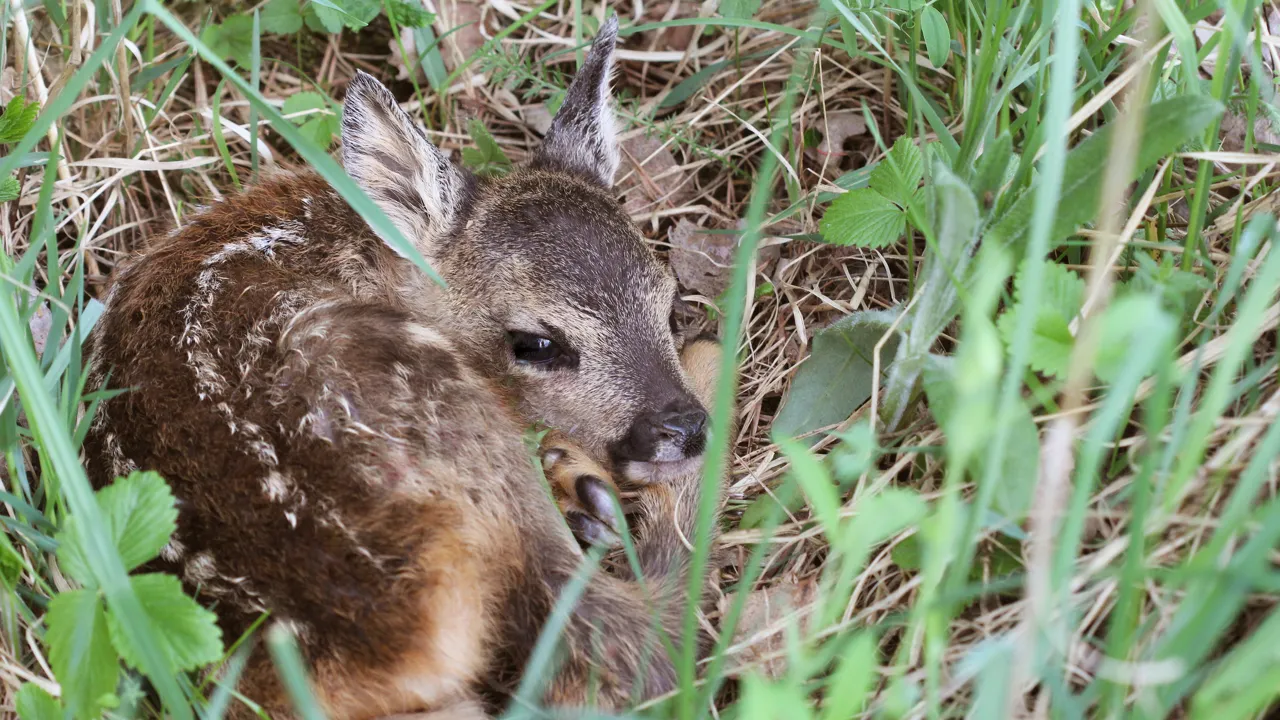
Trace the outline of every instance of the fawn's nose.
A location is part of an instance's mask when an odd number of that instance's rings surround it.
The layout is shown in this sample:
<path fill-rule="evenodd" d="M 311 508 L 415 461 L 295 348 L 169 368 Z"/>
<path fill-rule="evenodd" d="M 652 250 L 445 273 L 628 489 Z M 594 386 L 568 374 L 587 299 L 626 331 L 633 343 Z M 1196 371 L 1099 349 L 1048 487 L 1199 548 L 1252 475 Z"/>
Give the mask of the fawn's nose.
<path fill-rule="evenodd" d="M 618 459 L 641 461 L 672 461 L 695 457 L 701 454 L 705 446 L 705 430 L 708 413 L 692 398 L 673 402 L 659 410 L 640 415 L 633 422 L 627 435 L 612 447 L 614 457 Z"/>

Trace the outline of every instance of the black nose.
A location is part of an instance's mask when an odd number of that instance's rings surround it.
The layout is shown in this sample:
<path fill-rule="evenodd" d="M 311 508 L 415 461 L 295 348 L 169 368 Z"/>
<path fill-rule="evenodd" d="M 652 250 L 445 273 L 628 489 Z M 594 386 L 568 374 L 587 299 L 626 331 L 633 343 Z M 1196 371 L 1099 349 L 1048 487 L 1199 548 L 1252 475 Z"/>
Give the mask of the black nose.
<path fill-rule="evenodd" d="M 641 461 L 674 461 L 698 456 L 704 450 L 707 413 L 697 402 L 690 399 L 669 404 L 661 410 L 644 414 L 636 418 L 626 436 L 611 447 L 615 459 Z"/>

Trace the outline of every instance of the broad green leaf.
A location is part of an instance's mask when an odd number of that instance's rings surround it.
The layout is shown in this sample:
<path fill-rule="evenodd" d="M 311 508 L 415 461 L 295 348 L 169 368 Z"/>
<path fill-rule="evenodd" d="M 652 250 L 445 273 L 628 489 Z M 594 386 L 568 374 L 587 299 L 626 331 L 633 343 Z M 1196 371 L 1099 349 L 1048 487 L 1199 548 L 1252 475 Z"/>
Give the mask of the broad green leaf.
<path fill-rule="evenodd" d="M 481 175 L 501 175 L 510 169 L 511 165 L 510 161 L 492 136 L 480 121 L 473 119 L 468 126 L 469 133 L 476 147 L 467 147 L 462 149 L 462 159 L 464 166 Z"/>
<path fill-rule="evenodd" d="M 173 575 L 154 573 L 132 576 L 130 582 L 141 603 L 147 618 L 156 629 L 159 642 L 170 664 L 171 672 L 193 670 L 220 659 L 223 652 L 221 633 L 214 614 L 205 609 L 184 593 L 180 581 Z M 119 623 L 114 614 L 109 614 L 108 621 L 111 637 L 124 660 L 132 666 L 137 667 L 138 654 L 133 639 Z"/>
<path fill-rule="evenodd" d="M 974 684 L 974 697 L 966 717 L 979 720 L 1007 716 L 1008 688 L 1014 677 L 1013 669 L 1018 645 L 1010 635 L 1000 635 L 983 640 L 972 647 L 961 660 L 962 672 L 977 675 Z"/>
<path fill-rule="evenodd" d="M 834 671 L 827 680 L 827 690 L 821 716 L 821 720 L 846 720 L 860 715 L 874 686 L 878 661 L 876 639 L 870 631 L 861 630 L 847 644 Z"/>
<path fill-rule="evenodd" d="M 1109 124 L 1081 142 L 1067 154 L 1062 189 L 1050 241 L 1057 242 L 1067 237 L 1081 225 L 1094 219 L 1097 213 L 1102 185 L 1115 126 Z M 1126 180 L 1131 182 L 1156 162 L 1179 149 L 1185 143 L 1201 135 L 1211 122 L 1222 114 L 1223 106 L 1217 101 L 1203 94 L 1177 97 L 1152 104 L 1146 114 L 1140 145 L 1135 161 Z M 1031 224 L 1035 193 L 1033 185 L 1026 189 L 987 233 L 987 242 L 1019 247 L 1026 241 Z"/>
<path fill-rule="evenodd" d="M 201 41 L 222 58 L 232 60 L 242 67 L 251 66 L 253 31 L 253 17 L 246 14 L 234 14 L 225 18 L 222 22 L 206 26 L 201 35 Z"/>
<path fill-rule="evenodd" d="M 820 223 L 820 230 L 825 241 L 837 245 L 851 245 L 874 248 L 884 247 L 900 239 L 906 228 L 905 213 L 877 191 L 867 188 L 862 188 L 845 193 L 836 198 L 828 208 Z"/>
<path fill-rule="evenodd" d="M 400 28 L 420 28 L 430 25 L 436 21 L 436 15 L 412 3 L 401 0 L 387 0 L 388 18 Z"/>
<path fill-rule="evenodd" d="M 320 33 L 337 34 L 341 32 L 344 26 L 342 13 L 333 9 L 321 6 L 309 1 L 302 7 L 302 14 L 305 26 L 313 32 Z"/>
<path fill-rule="evenodd" d="M 308 114 L 303 116 L 291 118 L 299 127 L 301 133 L 321 148 L 327 148 L 333 139 L 340 131 L 340 118 L 331 108 L 327 100 L 319 93 L 306 91 L 297 93 L 288 98 L 283 105 L 282 112 L 287 115 L 313 110 L 320 110 L 321 112 Z"/>
<path fill-rule="evenodd" d="M 977 173 L 974 190 L 980 196 L 998 191 L 1003 185 L 1011 165 L 1012 155 L 1012 138 L 1009 132 L 1005 131 L 995 138 L 984 150 L 978 161 Z"/>
<path fill-rule="evenodd" d="M 270 0 L 262 9 L 260 13 L 260 27 L 265 32 L 280 34 L 292 34 L 298 32 L 303 27 L 303 17 L 298 0 Z"/>
<path fill-rule="evenodd" d="M 307 15 L 309 10 L 324 31 L 333 34 L 340 32 L 344 27 L 353 31 L 359 30 L 367 25 L 380 11 L 382 6 L 380 0 L 310 0 L 304 12 L 304 21 L 315 30 Z"/>
<path fill-rule="evenodd" d="M 22 720 L 64 720 L 64 712 L 60 703 L 47 692 L 33 683 L 24 683 L 19 689 L 15 702 L 17 715 Z"/>
<path fill-rule="evenodd" d="M 922 9 L 920 18 L 922 35 L 925 43 L 930 63 L 936 68 L 942 68 L 948 58 L 950 50 L 950 35 L 945 17 L 934 6 L 930 5 Z"/>
<path fill-rule="evenodd" d="M 840 528 L 839 515 L 841 499 L 826 467 L 806 446 L 792 439 L 775 435 L 774 439 L 790 462 L 790 474 L 794 480 L 802 489 L 829 542 L 833 545 L 838 545 Z"/>
<path fill-rule="evenodd" d="M 722 17 L 740 19 L 751 19 L 759 9 L 761 5 L 761 0 L 720 0 L 718 10 Z"/>
<path fill-rule="evenodd" d="M 157 556 L 176 528 L 177 512 L 173 495 L 164 480 L 155 472 L 133 472 L 126 478 L 119 478 L 111 485 L 95 492 L 95 496 L 126 570 L 131 570 Z M 60 544 L 58 556 L 62 570 L 83 584 L 91 585 L 92 577 L 82 551 L 83 536 L 76 516 L 70 516 L 58 538 Z"/>
<path fill-rule="evenodd" d="M 1157 295 L 1146 293 L 1135 293 L 1114 299 L 1107 308 L 1102 319 L 1102 329 L 1094 360 L 1095 372 L 1099 379 L 1109 383 L 1116 381 L 1127 364 L 1134 362 L 1128 359 L 1134 343 L 1152 343 L 1161 332 L 1170 332 L 1176 325 L 1174 318 L 1162 308 Z M 1154 371 L 1154 366 L 1139 369 L 1144 376 Z"/>
<path fill-rule="evenodd" d="M 1017 522 L 1027 513 L 1033 496 L 1039 467 L 1040 449 L 1038 430 L 1031 412 L 1024 402 L 1015 403 L 1011 415 L 993 419 L 989 410 L 991 402 L 975 408 L 973 404 L 960 402 L 957 387 L 964 379 L 956 376 L 958 364 L 953 358 L 931 356 L 922 375 L 922 382 L 930 410 L 950 441 L 955 436 L 979 430 L 985 437 L 993 433 L 1002 425 L 1007 425 L 1007 439 L 997 478 L 999 484 L 993 495 L 995 508 L 1007 518 Z M 984 477 L 989 459 L 988 452 L 976 452 L 971 455 L 966 474 L 979 482 Z"/>
<path fill-rule="evenodd" d="M 810 355 L 799 368 L 772 426 L 774 436 L 780 438 L 795 438 L 817 429 L 842 422 L 870 398 L 872 389 L 874 348 L 886 333 L 894 318 L 893 314 L 883 311 L 866 311 L 853 314 L 816 333 Z M 895 335 L 887 340 L 881 351 L 880 366 L 882 372 L 888 367 L 895 354 L 898 342 Z M 805 441 L 811 446 L 819 438 L 811 437 Z"/>
<path fill-rule="evenodd" d="M 14 96 L 6 106 L 3 115 L 0 115 L 0 143 L 14 143 L 20 141 L 32 127 L 40 109 L 38 103 L 34 102 L 27 103 L 23 94 L 19 94 Z"/>
<path fill-rule="evenodd" d="M 910 137 L 903 136 L 898 139 L 885 157 L 875 167 L 870 176 L 869 187 L 904 209 L 916 198 L 917 191 L 923 179 L 924 160 L 921 150 Z"/>
<path fill-rule="evenodd" d="M 1051 376 L 1065 376 L 1074 342 L 1070 324 L 1082 306 L 1085 288 L 1084 280 L 1061 264 L 1048 261 L 1043 274 L 1043 286 L 1040 306 L 1034 310 L 1035 318 L 1029 361 L 1032 368 Z M 1010 345 L 1016 326 L 1016 314 L 1027 311 L 1021 299 L 1027 267 L 1025 262 L 1015 280 L 1015 306 L 999 318 L 998 327 L 1005 343 Z"/>
<path fill-rule="evenodd" d="M 5 202 L 18 199 L 21 193 L 21 184 L 15 176 L 0 178 L 0 202 Z"/>
<path fill-rule="evenodd" d="M 96 590 L 87 589 L 62 592 L 52 597 L 46 617 L 46 639 L 51 667 L 63 690 L 63 699 L 74 718 L 96 718 L 104 706 L 103 699 L 115 691 L 119 673 L 118 656 L 112 646 L 102 601 Z"/>

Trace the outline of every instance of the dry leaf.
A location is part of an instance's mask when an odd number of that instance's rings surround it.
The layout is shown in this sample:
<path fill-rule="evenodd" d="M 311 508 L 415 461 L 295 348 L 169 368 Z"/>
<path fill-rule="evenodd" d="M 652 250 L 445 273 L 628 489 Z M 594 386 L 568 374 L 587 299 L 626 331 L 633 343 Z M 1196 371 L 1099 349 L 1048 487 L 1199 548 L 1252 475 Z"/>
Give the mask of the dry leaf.
<path fill-rule="evenodd" d="M 389 42 L 391 55 L 390 62 L 396 70 L 396 79 L 401 80 L 409 80 L 412 72 L 412 81 L 423 82 L 427 79 L 422 69 L 414 38 L 414 30 L 410 28 L 403 28 L 400 32 L 400 43 L 394 37 Z M 400 52 L 403 45 L 404 54 Z"/>
<path fill-rule="evenodd" d="M 693 290 L 709 298 L 715 298 L 725 290 L 729 283 L 734 251 L 738 235 L 728 233 L 708 233 L 687 219 L 680 218 L 668 234 L 670 264 L 682 286 Z"/>
<path fill-rule="evenodd" d="M 42 355 L 52 328 L 52 315 L 47 303 L 41 303 L 31 317 L 29 321 L 29 327 L 32 334 L 33 342 L 37 355 Z"/>
<path fill-rule="evenodd" d="M 436 29 L 438 36 L 443 36 L 454 28 L 465 25 L 462 29 L 455 31 L 442 39 L 442 58 L 447 68 L 452 71 L 478 51 L 487 42 L 481 30 L 481 24 L 483 13 L 481 4 L 472 0 L 443 0 L 438 6 Z"/>
<path fill-rule="evenodd" d="M 522 107 L 520 112 L 525 123 L 528 126 L 540 135 L 545 135 L 550 128 L 552 121 L 552 115 L 543 103 L 535 103 L 530 105 Z"/>
<path fill-rule="evenodd" d="M 1239 114 L 1229 113 L 1222 118 L 1221 125 L 1222 144 L 1221 149 L 1228 152 L 1243 152 L 1247 126 L 1247 119 Z M 1280 144 L 1280 135 L 1274 132 L 1271 123 L 1265 116 L 1259 115 L 1253 125 L 1255 143 Z"/>
<path fill-rule="evenodd" d="M 811 579 L 795 583 L 774 585 L 751 593 L 746 599 L 733 639 L 733 646 L 751 643 L 735 655 L 727 674 L 737 675 L 751 667 L 774 680 L 786 673 L 786 636 L 788 625 L 792 622 L 801 633 L 806 632 L 809 622 L 808 608 L 816 601 L 817 583 Z M 726 613 L 736 600 L 736 594 L 725 596 L 721 613 Z"/>
<path fill-rule="evenodd" d="M 621 145 L 622 155 L 618 176 L 622 178 L 620 187 L 624 195 L 624 210 L 633 216 L 658 209 L 678 206 L 688 200 L 692 192 L 688 177 L 680 168 L 673 154 L 658 139 L 641 136 L 624 141 Z"/>
<path fill-rule="evenodd" d="M 825 123 L 821 122 L 815 128 L 824 134 L 823 140 L 817 147 L 818 154 L 823 157 L 839 157 L 845 154 L 843 148 L 845 140 L 850 137 L 865 134 L 867 129 L 865 120 L 861 112 L 851 111 L 843 111 L 826 115 Z"/>

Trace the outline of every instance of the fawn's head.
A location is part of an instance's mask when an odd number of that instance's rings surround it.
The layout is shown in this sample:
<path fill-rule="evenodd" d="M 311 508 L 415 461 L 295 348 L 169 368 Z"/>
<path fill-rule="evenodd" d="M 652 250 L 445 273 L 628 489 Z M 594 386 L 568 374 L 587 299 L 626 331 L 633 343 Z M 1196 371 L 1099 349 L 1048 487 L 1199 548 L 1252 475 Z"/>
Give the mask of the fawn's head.
<path fill-rule="evenodd" d="M 343 153 L 346 169 L 443 276 L 453 333 L 485 372 L 511 386 L 527 418 L 562 429 L 593 452 L 626 463 L 684 463 L 697 460 L 704 446 L 706 411 L 691 392 L 677 359 L 677 285 L 669 270 L 659 263 L 618 203 L 612 189 L 619 153 L 608 89 L 618 23 L 610 19 L 595 40 L 587 60 L 572 83 L 544 141 L 528 165 L 497 179 L 479 179 L 449 161 L 399 107 L 389 92 L 369 75 L 359 74 L 350 85 L 343 118 Z"/>

